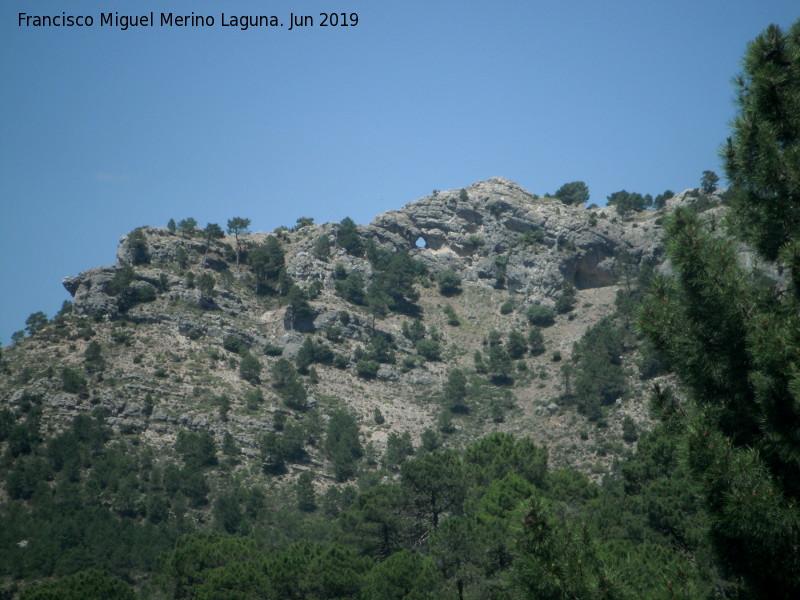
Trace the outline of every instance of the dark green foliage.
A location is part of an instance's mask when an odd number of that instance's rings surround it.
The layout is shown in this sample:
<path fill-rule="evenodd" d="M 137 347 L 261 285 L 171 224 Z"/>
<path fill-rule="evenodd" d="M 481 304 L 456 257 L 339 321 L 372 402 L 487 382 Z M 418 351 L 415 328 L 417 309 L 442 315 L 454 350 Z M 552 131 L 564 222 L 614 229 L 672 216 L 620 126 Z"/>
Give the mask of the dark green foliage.
<path fill-rule="evenodd" d="M 385 560 L 404 546 L 414 532 L 408 509 L 408 500 L 404 489 L 395 484 L 385 484 L 372 487 L 359 495 L 342 518 L 342 529 L 355 547 L 363 554 Z"/>
<path fill-rule="evenodd" d="M 154 301 L 157 296 L 155 287 L 148 283 L 146 284 L 134 286 L 132 292 L 132 303 L 134 304 L 150 302 Z"/>
<path fill-rule="evenodd" d="M 347 357 L 342 354 L 335 353 L 333 358 L 332 365 L 338 369 L 346 369 L 350 362 Z"/>
<path fill-rule="evenodd" d="M 530 323 L 539 327 L 547 327 L 555 323 L 555 312 L 552 308 L 541 305 L 532 305 L 527 311 L 527 316 Z"/>
<path fill-rule="evenodd" d="M 474 519 L 457 516 L 453 516 L 443 522 L 440 528 L 431 535 L 429 543 L 430 551 L 443 576 L 448 580 L 452 580 L 460 598 L 464 598 L 464 591 L 468 584 L 477 579 L 483 556 L 477 523 Z"/>
<path fill-rule="evenodd" d="M 248 352 L 245 352 L 242 357 L 239 366 L 239 374 L 241 378 L 255 385 L 259 383 L 260 379 L 260 375 L 263 367 L 260 361 L 254 356 Z"/>
<path fill-rule="evenodd" d="M 223 348 L 231 352 L 239 354 L 248 350 L 248 346 L 238 335 L 234 334 L 228 334 L 223 340 Z"/>
<path fill-rule="evenodd" d="M 545 344 L 543 336 L 541 332 L 541 327 L 535 326 L 529 331 L 527 343 L 528 345 L 528 350 L 531 356 L 537 356 L 545 352 Z"/>
<path fill-rule="evenodd" d="M 87 390 L 87 383 L 84 377 L 77 371 L 69 367 L 63 367 L 61 372 L 62 388 L 65 392 L 83 395 Z"/>
<path fill-rule="evenodd" d="M 434 561 L 429 557 L 405 549 L 390 555 L 386 560 L 376 564 L 364 578 L 363 592 L 365 598 L 379 598 L 387 600 L 434 600 L 441 597 L 439 589 L 440 581 L 437 575 Z"/>
<path fill-rule="evenodd" d="M 279 358 L 271 369 L 271 374 L 273 381 L 273 387 L 284 402 L 289 407 L 302 410 L 306 408 L 307 392 L 297 376 L 297 372 L 291 362 L 284 358 Z"/>
<path fill-rule="evenodd" d="M 453 307 L 449 304 L 447 304 L 442 309 L 448 319 L 448 325 L 455 327 L 459 326 L 461 322 L 458 316 Z"/>
<path fill-rule="evenodd" d="M 127 291 L 130 285 L 135 279 L 135 271 L 132 266 L 129 265 L 116 270 L 108 288 L 108 293 L 113 296 L 117 296 L 122 294 Z"/>
<path fill-rule="evenodd" d="M 356 366 L 356 371 L 359 377 L 367 379 L 371 379 L 376 378 L 380 365 L 377 361 L 369 359 L 362 359 L 357 361 Z"/>
<path fill-rule="evenodd" d="M 84 353 L 85 368 L 88 373 L 95 373 L 102 372 L 105 367 L 105 361 L 102 354 L 102 349 L 99 343 L 96 340 L 89 343 Z"/>
<path fill-rule="evenodd" d="M 443 393 L 446 407 L 454 412 L 465 413 L 469 411 L 469 407 L 466 402 L 467 392 L 466 386 L 467 382 L 465 374 L 459 369 L 453 369 L 448 374 L 448 378 L 444 385 Z"/>
<path fill-rule="evenodd" d="M 631 417 L 626 415 L 623 420 L 622 427 L 622 438 L 624 442 L 629 443 L 633 443 L 638 439 L 638 435 L 636 426 L 634 422 Z"/>
<path fill-rule="evenodd" d="M 227 221 L 227 230 L 229 234 L 234 234 L 237 249 L 236 254 L 236 260 L 237 266 L 240 262 L 241 244 L 239 236 L 248 232 L 248 229 L 250 225 L 250 219 L 238 217 L 234 217 Z"/>
<path fill-rule="evenodd" d="M 310 217 L 299 217 L 296 221 L 296 225 L 292 229 L 292 231 L 298 231 L 304 228 L 304 227 L 308 227 L 314 224 L 314 218 Z"/>
<path fill-rule="evenodd" d="M 399 434 L 395 432 L 391 432 L 387 439 L 387 445 L 386 452 L 382 461 L 385 468 L 391 471 L 398 471 L 401 465 L 408 457 L 413 456 L 414 452 L 410 434 L 406 432 Z"/>
<path fill-rule="evenodd" d="M 171 596 L 176 599 L 190 599 L 211 598 L 215 588 L 218 592 L 235 590 L 239 593 L 225 596 L 230 599 L 248 597 L 248 594 L 258 594 L 265 589 L 269 589 L 269 580 L 266 573 L 261 572 L 264 557 L 259 553 L 253 539 L 206 533 L 197 533 L 179 540 L 174 549 L 165 560 L 164 573 L 165 584 L 170 588 Z"/>
<path fill-rule="evenodd" d="M 345 265 L 341 263 L 336 263 L 334 268 L 334 272 L 333 276 L 335 280 L 344 280 L 347 276 L 347 271 Z"/>
<path fill-rule="evenodd" d="M 175 222 L 174 218 L 170 218 L 167 225 L 167 228 L 169 232 L 174 234 L 176 232 L 177 228 L 176 222 Z"/>
<path fill-rule="evenodd" d="M 508 204 L 502 201 L 495 201 L 488 204 L 487 207 L 489 211 L 495 218 L 499 218 L 502 214 L 510 208 Z"/>
<path fill-rule="evenodd" d="M 441 346 L 437 340 L 427 338 L 419 340 L 415 344 L 415 349 L 418 354 L 429 361 L 437 361 L 441 360 Z"/>
<path fill-rule="evenodd" d="M 326 234 L 322 234 L 316 238 L 312 250 L 313 256 L 319 260 L 327 261 L 330 257 L 330 240 Z"/>
<path fill-rule="evenodd" d="M 191 237 L 195 233 L 197 226 L 197 220 L 191 217 L 180 220 L 177 226 L 178 230 L 182 233 L 184 237 Z"/>
<path fill-rule="evenodd" d="M 252 248 L 249 252 L 247 258 L 255 279 L 257 293 L 264 294 L 270 292 L 269 282 L 277 279 L 284 267 L 285 261 L 285 253 L 278 239 L 274 236 L 270 234 L 263 243 Z"/>
<path fill-rule="evenodd" d="M 641 310 L 640 323 L 651 342 L 663 353 L 690 391 L 691 397 L 701 410 L 688 434 L 689 464 L 695 477 L 701 482 L 711 516 L 716 549 L 731 573 L 743 575 L 752 590 L 770 590 L 772 597 L 791 597 L 800 590 L 800 579 L 777 574 L 796 572 L 798 556 L 788 549 L 800 538 L 800 514 L 791 504 L 800 494 L 797 484 L 800 470 L 795 432 L 800 419 L 797 409 L 796 394 L 787 366 L 800 349 L 788 332 L 796 327 L 796 309 L 786 310 L 797 300 L 786 297 L 782 303 L 741 271 L 730 242 L 710 234 L 692 211 L 677 211 L 668 228 L 670 254 L 679 275 L 676 281 L 657 277 Z"/>
<path fill-rule="evenodd" d="M 211 299 L 214 289 L 216 282 L 215 278 L 210 273 L 204 272 L 198 277 L 197 282 L 197 286 L 200 291 L 203 298 Z"/>
<path fill-rule="evenodd" d="M 407 252 L 392 252 L 378 247 L 373 243 L 369 243 L 367 250 L 368 257 L 373 267 L 373 277 L 366 294 L 366 300 L 371 312 L 375 315 L 381 317 L 389 311 L 393 311 L 415 316 L 419 311 L 419 307 L 415 304 L 419 298 L 419 294 L 415 288 L 416 281 L 427 272 L 424 264 L 410 257 Z"/>
<path fill-rule="evenodd" d="M 393 343 L 391 336 L 379 332 L 372 337 L 369 344 L 366 348 L 366 353 L 365 358 L 383 364 L 393 364 L 397 361 L 393 348 Z"/>
<path fill-rule="evenodd" d="M 470 235 L 467 240 L 467 244 L 473 251 L 477 249 L 485 244 L 485 242 L 483 238 L 477 235 Z"/>
<path fill-rule="evenodd" d="M 95 569 L 88 569 L 72 575 L 68 575 L 57 580 L 42 583 L 26 588 L 20 596 L 20 600 L 110 600 L 134 600 L 138 597 L 131 588 L 121 580 L 106 572 Z"/>
<path fill-rule="evenodd" d="M 733 123 L 733 132 L 722 151 L 727 175 L 735 194 L 731 200 L 734 230 L 739 237 L 752 244 L 766 259 L 775 260 L 784 250 L 786 262 L 790 264 L 794 281 L 798 280 L 797 261 L 789 257 L 797 256 L 796 245 L 797 233 L 800 228 L 800 202 L 797 195 L 800 184 L 800 172 L 797 167 L 800 123 L 798 112 L 800 105 L 800 76 L 798 72 L 798 56 L 800 24 L 796 23 L 786 33 L 773 24 L 750 44 L 744 62 L 744 73 L 736 78 L 738 113 Z"/>
<path fill-rule="evenodd" d="M 306 294 L 309 300 L 312 300 L 318 298 L 323 288 L 323 282 L 319 279 L 314 279 L 305 291 Z"/>
<path fill-rule="evenodd" d="M 364 285 L 364 279 L 360 272 L 356 271 L 351 271 L 345 275 L 344 279 L 338 278 L 335 283 L 336 294 L 349 302 L 358 305 L 364 305 L 366 300 Z"/>
<path fill-rule="evenodd" d="M 138 303 L 150 302 L 156 299 L 156 290 L 150 283 L 136 283 L 136 273 L 132 266 L 129 265 L 117 270 L 108 287 L 108 293 L 112 296 L 117 296 L 117 305 L 120 312 L 125 312 Z"/>
<path fill-rule="evenodd" d="M 628 598 L 632 597 L 621 583 L 614 581 L 601 558 L 589 531 L 585 526 L 570 527 L 556 515 L 546 500 L 535 498 L 528 503 L 521 518 L 521 529 L 518 539 L 518 549 L 519 555 L 515 570 L 515 582 L 517 589 L 528 597 L 557 600 L 569 598 L 600 598 L 607 600 Z"/>
<path fill-rule="evenodd" d="M 547 474 L 546 481 L 546 490 L 548 498 L 562 502 L 572 507 L 580 506 L 598 497 L 601 491 L 599 487 L 591 482 L 584 473 L 571 469 L 562 469 Z"/>
<path fill-rule="evenodd" d="M 424 338 L 426 334 L 425 326 L 420 319 L 414 319 L 409 326 L 408 321 L 404 321 L 402 325 L 402 331 L 404 336 L 411 341 L 415 343 Z"/>
<path fill-rule="evenodd" d="M 331 414 L 326 431 L 324 446 L 325 452 L 333 464 L 334 472 L 337 481 L 344 482 L 355 474 L 356 463 L 363 453 L 359 440 L 359 431 L 357 422 L 352 414 L 343 410 L 337 410 Z"/>
<path fill-rule="evenodd" d="M 273 344 L 267 344 L 264 348 L 264 355 L 271 356 L 275 357 L 283 355 L 283 349 L 281 346 Z"/>
<path fill-rule="evenodd" d="M 487 352 L 488 358 L 486 368 L 493 382 L 497 384 L 506 384 L 512 382 L 513 366 L 511 359 L 508 352 L 505 347 L 500 344 L 494 344 L 489 346 Z"/>
<path fill-rule="evenodd" d="M 401 469 L 401 483 L 403 488 L 409 492 L 412 503 L 431 531 L 437 529 L 443 513 L 460 509 L 466 493 L 466 485 L 463 461 L 454 451 L 442 451 L 424 455 L 415 459 L 404 462 Z"/>
<path fill-rule="evenodd" d="M 485 374 L 487 371 L 487 367 L 483 359 L 481 351 L 476 349 L 473 354 L 473 361 L 476 373 L 481 374 Z"/>
<path fill-rule="evenodd" d="M 557 313 L 562 314 L 567 313 L 573 310 L 576 302 L 576 290 L 574 285 L 568 280 L 563 280 L 561 288 L 561 292 L 558 297 L 555 304 L 555 309 Z"/>
<path fill-rule="evenodd" d="M 703 171 L 700 188 L 704 194 L 710 194 L 716 191 L 719 178 L 713 171 L 705 170 L 707 171 Z"/>
<path fill-rule="evenodd" d="M 575 364 L 575 374 L 574 378 L 575 394 L 578 409 L 591 420 L 596 421 L 602 416 L 604 407 L 627 394 L 627 382 L 621 363 L 621 356 L 624 350 L 623 341 L 623 331 L 615 326 L 610 319 L 606 317 L 588 330 L 574 348 L 572 358 Z"/>
<path fill-rule="evenodd" d="M 507 351 L 511 359 L 516 360 L 522 358 L 528 349 L 525 337 L 522 333 L 517 330 L 513 330 L 509 334 L 508 338 Z"/>
<path fill-rule="evenodd" d="M 671 198 L 676 194 L 671 190 L 666 190 L 661 194 L 657 195 L 654 200 L 653 205 L 655 209 L 663 209 L 666 205 L 666 201 Z"/>
<path fill-rule="evenodd" d="M 313 319 L 314 315 L 314 311 L 308 301 L 308 297 L 304 291 L 293 283 L 289 287 L 288 293 L 285 294 L 289 310 L 291 313 L 293 321 L 293 325 L 310 323 Z"/>
<path fill-rule="evenodd" d="M 317 504 L 315 491 L 313 485 L 313 474 L 308 471 L 304 471 L 299 477 L 296 486 L 297 505 L 300 510 L 304 512 L 314 512 L 317 508 Z"/>
<path fill-rule="evenodd" d="M 205 245 L 204 257 L 202 265 L 207 266 L 207 258 L 211 245 L 212 241 L 220 239 L 224 237 L 224 233 L 221 227 L 215 223 L 208 223 L 202 232 Z"/>
<path fill-rule="evenodd" d="M 651 197 L 648 205 L 649 195 L 643 196 L 637 192 L 632 193 L 622 190 L 612 194 L 607 197 L 607 206 L 614 206 L 619 214 L 624 215 L 633 212 L 640 212 L 646 209 L 653 202 Z"/>
<path fill-rule="evenodd" d="M 471 478 L 479 488 L 488 485 L 491 481 L 502 479 L 506 474 L 513 473 L 534 485 L 541 487 L 544 483 L 547 474 L 548 454 L 547 449 L 538 447 L 529 438 L 515 439 L 512 435 L 498 432 L 487 436 L 469 446 L 464 452 L 464 462 L 467 466 Z"/>
<path fill-rule="evenodd" d="M 176 261 L 181 269 L 185 269 L 188 265 L 189 261 L 189 257 L 187 252 L 184 248 L 180 247 L 176 251 Z"/>
<path fill-rule="evenodd" d="M 295 356 L 295 363 L 298 373 L 303 374 L 308 374 L 308 368 L 314 361 L 314 343 L 312 337 L 306 337 L 302 345 Z"/>
<path fill-rule="evenodd" d="M 177 438 L 175 445 L 175 449 L 181 456 L 187 469 L 193 470 L 198 469 L 203 469 L 217 464 L 216 451 L 216 445 L 210 432 L 204 430 L 196 433 L 191 431 L 180 429 Z"/>
<path fill-rule="evenodd" d="M 557 190 L 554 195 L 563 202 L 568 205 L 584 205 L 589 199 L 589 190 L 587 185 L 581 181 L 576 181 L 574 182 L 566 183 Z"/>
<path fill-rule="evenodd" d="M 453 296 L 461 293 L 462 280 L 459 274 L 453 270 L 450 269 L 439 274 L 437 278 L 440 293 L 445 296 Z"/>
<path fill-rule="evenodd" d="M 147 239 L 142 229 L 135 229 L 128 235 L 127 242 L 127 246 L 131 260 L 133 265 L 145 264 L 149 262 L 150 259 L 148 251 Z"/>
<path fill-rule="evenodd" d="M 258 388 L 254 388 L 249 390 L 245 394 L 245 404 L 249 410 L 256 410 L 259 406 L 263 404 L 264 400 L 264 396 L 262 391 Z"/>
<path fill-rule="evenodd" d="M 358 233 L 355 222 L 351 218 L 347 217 L 340 222 L 338 233 L 336 240 L 337 244 L 349 254 L 357 257 L 362 255 L 364 247 L 361 239 Z"/>
<path fill-rule="evenodd" d="M 796 433 L 800 424 L 796 362 L 800 349 L 797 337 L 800 291 L 798 175 L 798 114 L 800 82 L 800 25 L 798 21 L 787 34 L 773 24 L 749 46 L 744 63 L 745 73 L 737 79 L 739 111 L 725 153 L 727 175 L 737 192 L 731 201 L 731 231 L 751 244 L 768 260 L 780 259 L 788 269 L 788 288 L 784 293 L 749 275 L 738 265 L 733 244 L 708 229 L 692 211 L 677 211 L 667 227 L 669 255 L 675 267 L 676 279 L 656 278 L 640 312 L 640 327 L 679 375 L 696 407 L 695 412 L 683 410 L 668 399 L 659 405 L 670 413 L 670 423 L 685 432 L 690 473 L 699 484 L 709 517 L 715 550 L 726 573 L 743 578 L 745 597 L 791 598 L 800 594 L 800 558 L 797 549 L 800 538 L 800 511 L 796 508 L 800 490 L 800 447 Z"/>

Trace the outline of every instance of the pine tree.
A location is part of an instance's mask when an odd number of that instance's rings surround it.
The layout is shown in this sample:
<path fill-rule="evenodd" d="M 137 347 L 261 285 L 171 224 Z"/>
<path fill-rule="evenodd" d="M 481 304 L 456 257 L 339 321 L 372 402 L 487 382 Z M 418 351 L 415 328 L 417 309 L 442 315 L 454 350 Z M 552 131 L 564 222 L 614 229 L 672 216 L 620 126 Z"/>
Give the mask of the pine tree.
<path fill-rule="evenodd" d="M 227 221 L 227 230 L 229 234 L 234 234 L 236 246 L 236 264 L 240 264 L 241 245 L 239 235 L 242 234 L 248 233 L 250 224 L 250 219 L 238 217 L 235 217 Z"/>
<path fill-rule="evenodd" d="M 467 392 L 466 388 L 467 380 L 465 375 L 461 369 L 454 369 L 448 373 L 448 379 L 444 386 L 444 396 L 447 407 L 454 412 L 468 412 L 469 408 L 465 401 L 466 401 Z"/>
<path fill-rule="evenodd" d="M 737 191 L 731 205 L 731 233 L 753 245 L 765 260 L 780 260 L 790 273 L 786 287 L 764 284 L 763 278 L 753 277 L 738 264 L 733 242 L 712 232 L 694 212 L 678 209 L 666 228 L 669 255 L 675 267 L 676 278 L 656 277 L 640 311 L 640 328 L 671 363 L 688 390 L 693 407 L 685 408 L 664 399 L 662 407 L 685 433 L 690 471 L 703 489 L 715 550 L 727 575 L 744 580 L 744 597 L 794 598 L 800 595 L 800 366 L 800 108 L 800 20 L 786 33 L 772 25 L 750 45 L 744 62 L 745 74 L 738 78 L 740 112 L 725 150 L 727 176 Z"/>
<path fill-rule="evenodd" d="M 224 237 L 224 233 L 221 227 L 215 223 L 207 223 L 206 227 L 203 230 L 203 235 L 205 244 L 205 248 L 203 262 L 204 267 L 207 266 L 207 257 L 211 244 L 212 240 L 217 240 Z"/>
<path fill-rule="evenodd" d="M 578 205 L 583 206 L 590 198 L 588 186 L 582 181 L 573 181 L 575 182 L 566 183 L 559 188 L 554 195 L 563 202 L 568 205 Z"/>

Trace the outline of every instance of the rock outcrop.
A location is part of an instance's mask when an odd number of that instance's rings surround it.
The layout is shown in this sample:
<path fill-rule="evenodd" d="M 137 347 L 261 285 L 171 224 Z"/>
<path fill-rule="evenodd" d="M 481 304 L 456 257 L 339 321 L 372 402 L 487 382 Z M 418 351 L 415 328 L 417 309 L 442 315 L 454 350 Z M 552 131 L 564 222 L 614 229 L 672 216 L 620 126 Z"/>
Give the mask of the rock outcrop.
<path fill-rule="evenodd" d="M 635 264 L 659 263 L 664 249 L 658 212 L 642 212 L 629 220 L 620 219 L 614 211 L 588 210 L 581 206 L 568 206 L 555 198 L 535 196 L 507 179 L 493 178 L 463 189 L 440 192 L 412 202 L 399 210 L 383 213 L 358 230 L 363 238 L 397 251 L 406 250 L 435 274 L 452 268 L 466 281 L 495 288 L 505 288 L 525 296 L 531 303 L 554 299 L 565 279 L 580 289 L 609 286 L 617 280 L 617 259 L 624 251 Z M 222 274 L 229 270 L 233 254 L 229 243 L 213 242 L 208 249 L 200 238 L 186 238 L 162 228 L 148 227 L 135 230 L 144 234 L 145 249 L 129 242 L 131 234 L 121 237 L 115 266 L 95 268 L 64 280 L 65 287 L 74 297 L 75 311 L 82 314 L 117 316 L 117 301 L 109 296 L 109 284 L 118 270 L 141 262 L 141 256 L 147 256 L 148 264 L 138 265 L 136 279 L 151 283 L 174 300 L 180 300 L 205 308 L 217 308 L 232 314 L 254 308 L 240 298 L 216 288 L 213 305 L 184 277 L 176 275 L 174 265 L 183 261 L 182 272 L 202 265 Z M 367 259 L 352 257 L 335 245 L 338 224 L 305 227 L 304 234 L 286 237 L 286 271 L 302 286 L 319 279 L 326 290 L 334 289 L 333 267 L 340 263 L 349 271 L 359 271 L 368 282 L 373 270 Z M 323 234 L 333 243 L 331 259 L 317 260 L 312 250 L 314 241 Z M 265 234 L 253 234 L 247 239 L 251 244 L 261 242 Z M 298 327 L 291 315 L 286 315 L 287 329 Z M 314 329 L 309 322 L 302 327 Z"/>
<path fill-rule="evenodd" d="M 408 251 L 435 272 L 453 268 L 465 279 L 540 297 L 552 297 L 559 289 L 564 278 L 570 281 L 579 289 L 608 286 L 615 281 L 617 257 L 625 250 L 636 263 L 657 263 L 664 252 L 656 214 L 648 213 L 633 221 L 625 222 L 612 215 L 602 218 L 580 206 L 567 206 L 557 199 L 535 196 L 507 179 L 495 178 L 472 185 L 466 189 L 440 192 L 408 204 L 402 210 L 383 213 L 361 231 L 381 244 Z"/>

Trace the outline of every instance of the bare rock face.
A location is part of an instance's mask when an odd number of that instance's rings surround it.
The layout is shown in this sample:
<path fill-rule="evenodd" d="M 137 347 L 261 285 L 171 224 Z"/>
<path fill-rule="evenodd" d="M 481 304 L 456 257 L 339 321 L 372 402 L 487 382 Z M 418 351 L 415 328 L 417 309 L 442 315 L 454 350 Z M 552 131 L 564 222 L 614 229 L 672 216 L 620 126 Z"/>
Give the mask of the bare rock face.
<path fill-rule="evenodd" d="M 182 248 L 189 256 L 196 255 L 203 256 L 206 246 L 200 238 L 186 238 L 174 234 L 165 228 L 153 227 L 144 227 L 139 230 L 145 235 L 147 263 L 168 263 L 175 262 L 178 257 L 178 251 Z M 128 243 L 131 233 L 121 236 L 116 255 L 116 265 L 120 267 L 144 264 L 140 257 L 142 251 Z"/>
<path fill-rule="evenodd" d="M 625 250 L 636 263 L 658 262 L 663 251 L 660 229 L 653 214 L 646 214 L 631 222 L 623 222 L 615 216 L 598 219 L 583 207 L 569 206 L 554 198 L 537 197 L 507 179 L 493 178 L 465 189 L 440 192 L 409 204 L 401 210 L 384 213 L 363 229 L 364 234 L 381 244 L 408 251 L 435 272 L 454 269 L 467 280 L 539 296 L 553 296 L 565 278 L 581 289 L 608 286 L 616 280 L 615 268 L 618 256 Z"/>
<path fill-rule="evenodd" d="M 73 297 L 73 309 L 76 314 L 88 315 L 103 314 L 117 314 L 117 305 L 115 299 L 109 295 L 108 287 L 117 271 L 115 267 L 106 266 L 94 268 L 83 272 L 76 276 L 66 277 L 62 282 L 64 286 Z"/>

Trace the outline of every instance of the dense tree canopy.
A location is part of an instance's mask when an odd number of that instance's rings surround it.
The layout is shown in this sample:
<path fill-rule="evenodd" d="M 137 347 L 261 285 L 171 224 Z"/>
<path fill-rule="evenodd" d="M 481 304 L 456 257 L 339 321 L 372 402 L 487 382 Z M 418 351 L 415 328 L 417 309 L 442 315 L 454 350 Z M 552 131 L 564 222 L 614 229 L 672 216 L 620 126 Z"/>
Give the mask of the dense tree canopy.
<path fill-rule="evenodd" d="M 737 190 L 732 206 L 731 232 L 754 245 L 765 259 L 780 259 L 790 271 L 786 285 L 776 285 L 751 275 L 738 262 L 734 245 L 690 210 L 677 210 L 667 225 L 668 251 L 677 272 L 674 278 L 657 277 L 639 315 L 642 329 L 676 369 L 697 409 L 688 413 L 666 398 L 661 405 L 685 429 L 690 470 L 703 489 L 717 553 L 729 576 L 742 577 L 748 597 L 792 598 L 800 595 L 800 437 L 800 336 L 800 196 L 800 21 L 787 33 L 772 25 L 750 45 L 744 62 L 745 72 L 738 80 L 740 110 L 725 151 L 727 175 Z"/>

